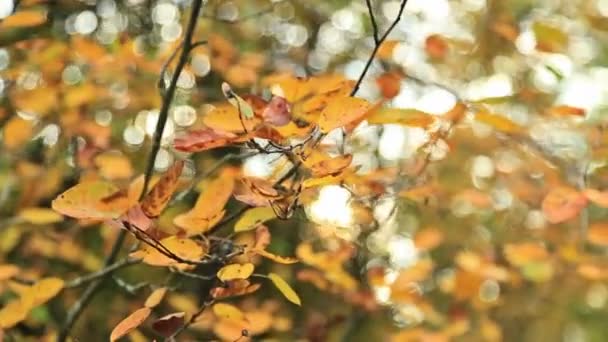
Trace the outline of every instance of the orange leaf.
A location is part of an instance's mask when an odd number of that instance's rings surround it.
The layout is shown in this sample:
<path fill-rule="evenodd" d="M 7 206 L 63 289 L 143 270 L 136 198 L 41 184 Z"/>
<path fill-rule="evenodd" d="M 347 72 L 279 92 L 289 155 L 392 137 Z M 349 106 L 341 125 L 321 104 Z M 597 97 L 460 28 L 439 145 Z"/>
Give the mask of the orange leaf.
<path fill-rule="evenodd" d="M 513 133 L 511 134 L 521 133 L 524 129 L 519 125 L 502 115 L 492 114 L 485 111 L 480 111 L 475 115 L 475 119 L 478 121 L 488 125 L 499 131 L 506 133 Z"/>
<path fill-rule="evenodd" d="M 144 304 L 145 307 L 152 308 L 156 307 L 161 302 L 165 295 L 168 289 L 167 287 L 161 287 L 156 289 L 149 295 Z"/>
<path fill-rule="evenodd" d="M 19 274 L 20 270 L 17 266 L 9 264 L 4 264 L 6 265 L 0 265 L 0 281 L 7 280 L 18 274 Z"/>
<path fill-rule="evenodd" d="M 212 149 L 226 146 L 238 141 L 239 141 L 239 137 L 233 133 L 216 130 L 209 128 L 203 128 L 203 129 L 191 131 L 182 136 L 176 137 L 174 141 L 174 146 L 176 150 L 184 152 L 199 152 Z"/>
<path fill-rule="evenodd" d="M 370 103 L 364 99 L 349 97 L 343 97 L 331 100 L 321 113 L 318 124 L 321 132 L 326 133 L 336 128 L 338 128 L 359 120 L 364 119 L 365 115 L 369 113 L 368 109 L 371 107 Z"/>
<path fill-rule="evenodd" d="M 141 205 L 142 210 L 148 217 L 153 218 L 158 217 L 165 207 L 176 189 L 178 181 L 183 169 L 184 161 L 181 160 L 176 162 L 164 173 L 160 179 L 151 190 L 143 199 Z"/>
<path fill-rule="evenodd" d="M 608 223 L 593 223 L 589 228 L 587 234 L 587 240 L 591 243 L 600 246 L 604 247 L 608 247 Z"/>
<path fill-rule="evenodd" d="M 587 204 L 587 198 L 581 193 L 574 189 L 568 187 L 560 186 L 550 191 L 543 200 L 542 205 L 542 210 L 545 217 L 549 222 L 554 224 L 563 222 L 571 219 L 577 216 L 580 212 Z"/>
<path fill-rule="evenodd" d="M 330 175 L 334 175 L 334 176 L 346 168 L 351 164 L 353 157 L 350 153 L 346 155 L 344 155 L 329 159 L 323 160 L 311 166 L 311 170 L 313 177 L 324 177 Z"/>
<path fill-rule="evenodd" d="M 47 16 L 45 12 L 32 10 L 27 10 L 23 11 L 20 11 L 3 19 L 0 23 L 0 28 L 5 29 L 21 27 L 29 27 L 38 25 L 42 24 L 47 21 Z"/>
<path fill-rule="evenodd" d="M 3 145 L 9 150 L 17 149 L 23 146 L 31 137 L 33 133 L 33 129 L 34 125 L 33 121 L 29 120 L 25 120 L 17 116 L 14 116 L 5 123 L 3 130 Z"/>
<path fill-rule="evenodd" d="M 388 72 L 381 75 L 376 79 L 376 83 L 382 95 L 386 99 L 391 99 L 398 95 L 401 89 L 401 83 L 402 77 L 399 73 L 395 72 Z"/>
<path fill-rule="evenodd" d="M 443 37 L 437 34 L 434 34 L 427 37 L 425 41 L 425 49 L 428 55 L 433 59 L 440 59 L 444 58 L 448 50 L 448 46 Z"/>
<path fill-rule="evenodd" d="M 116 218 L 126 211 L 130 204 L 127 194 L 122 191 L 110 183 L 99 181 L 88 182 L 80 183 L 64 192 L 52 201 L 52 208 L 62 214 L 70 217 L 84 219 L 105 219 Z"/>
<path fill-rule="evenodd" d="M 149 316 L 151 312 L 151 308 L 145 307 L 137 310 L 117 324 L 111 333 L 110 337 L 110 341 L 115 341 L 126 335 L 131 331 L 135 329 L 141 325 Z"/>
<path fill-rule="evenodd" d="M 259 118 L 255 117 L 246 120 L 241 118 L 237 108 L 229 104 L 219 104 L 212 110 L 204 115 L 203 120 L 204 125 L 215 131 L 231 133 L 241 133 L 245 132 L 244 126 L 248 132 L 255 131 L 256 127 L 262 122 Z"/>
<path fill-rule="evenodd" d="M 582 108 L 574 107 L 566 105 L 561 105 L 553 107 L 552 107 L 548 109 L 548 113 L 551 115 L 560 116 L 566 116 L 570 115 L 577 116 L 585 116 L 586 111 Z"/>
<path fill-rule="evenodd" d="M 583 190 L 583 193 L 588 200 L 599 206 L 603 208 L 608 208 L 608 191 L 601 191 L 594 189 L 588 188 Z"/>
<path fill-rule="evenodd" d="M 399 41 L 395 40 L 385 40 L 380 46 L 377 53 L 378 58 L 389 60 L 392 59 L 394 49 L 399 43 Z"/>

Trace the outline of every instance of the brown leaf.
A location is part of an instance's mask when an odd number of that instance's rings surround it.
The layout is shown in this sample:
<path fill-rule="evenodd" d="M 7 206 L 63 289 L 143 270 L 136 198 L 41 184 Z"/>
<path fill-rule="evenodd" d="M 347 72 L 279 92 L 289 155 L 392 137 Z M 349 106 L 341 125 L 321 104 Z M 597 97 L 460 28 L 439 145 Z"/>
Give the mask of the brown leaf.
<path fill-rule="evenodd" d="M 170 336 L 174 333 L 184 324 L 185 318 L 185 312 L 176 312 L 171 314 L 166 315 L 158 319 L 152 323 L 152 327 L 157 333 L 166 338 Z"/>
<path fill-rule="evenodd" d="M 165 207 L 176 189 L 185 162 L 181 160 L 176 162 L 165 172 L 157 183 L 143 199 L 141 203 L 142 210 L 148 217 L 153 218 L 158 217 Z"/>

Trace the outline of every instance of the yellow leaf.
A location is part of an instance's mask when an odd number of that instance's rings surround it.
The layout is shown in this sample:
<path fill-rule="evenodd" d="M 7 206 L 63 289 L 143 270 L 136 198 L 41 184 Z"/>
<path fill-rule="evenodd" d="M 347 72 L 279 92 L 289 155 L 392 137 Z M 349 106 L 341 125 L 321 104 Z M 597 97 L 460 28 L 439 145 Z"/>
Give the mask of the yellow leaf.
<path fill-rule="evenodd" d="M 267 275 L 273 283 L 282 294 L 291 302 L 301 307 L 301 300 L 297 294 L 290 286 L 286 281 L 277 274 L 271 273 Z"/>
<path fill-rule="evenodd" d="M 13 98 L 15 107 L 24 112 L 29 113 L 38 117 L 43 117 L 47 115 L 57 107 L 57 101 L 58 95 L 57 88 L 40 86 L 30 90 L 19 89 L 12 98 Z"/>
<path fill-rule="evenodd" d="M 60 222 L 63 220 L 63 216 L 53 210 L 49 208 L 40 208 L 33 207 L 29 208 L 25 208 L 20 211 L 18 215 L 20 218 L 27 222 L 38 225 L 42 225 Z"/>
<path fill-rule="evenodd" d="M 480 111 L 475 115 L 475 119 L 478 121 L 488 125 L 499 131 L 506 133 L 510 133 L 514 134 L 517 133 L 521 133 L 524 129 L 519 125 L 502 115 L 492 114 L 484 111 Z"/>
<path fill-rule="evenodd" d="M 242 120 L 239 116 L 238 109 L 229 104 L 219 104 L 212 110 L 204 115 L 203 122 L 206 126 L 214 130 L 224 132 L 240 133 L 244 132 L 243 124 L 249 133 L 256 130 L 255 129 L 262 121 L 256 117 L 246 120 Z"/>
<path fill-rule="evenodd" d="M 22 294 L 22 298 L 23 302 L 28 304 L 32 308 L 41 305 L 45 303 L 49 300 L 53 298 L 63 289 L 64 285 L 64 281 L 61 279 L 53 277 L 48 277 L 50 278 L 45 278 L 39 281 L 29 288 L 25 290 Z"/>
<path fill-rule="evenodd" d="M 350 97 L 341 97 L 331 100 L 321 113 L 318 124 L 322 133 L 327 133 L 332 130 L 352 123 L 364 119 L 364 116 L 369 112 L 368 110 L 371 106 L 369 102 L 363 99 Z"/>
<path fill-rule="evenodd" d="M 255 266 L 251 263 L 244 264 L 233 264 L 227 265 L 221 268 L 217 273 L 218 278 L 222 281 L 225 281 L 237 279 L 246 279 L 250 277 L 254 270 Z"/>
<path fill-rule="evenodd" d="M 383 108 L 376 109 L 366 120 L 371 124 L 398 124 L 417 127 L 426 127 L 433 123 L 435 119 L 433 115 L 414 109 Z"/>
<path fill-rule="evenodd" d="M 20 270 L 17 266 L 10 264 L 6 264 L 4 265 L 0 265 L 0 281 L 7 280 L 18 274 Z"/>
<path fill-rule="evenodd" d="M 193 240 L 185 238 L 179 238 L 175 236 L 171 236 L 159 241 L 163 246 L 172 253 L 185 260 L 196 261 L 200 260 L 205 253 L 203 247 Z M 141 250 L 131 253 L 131 257 L 136 258 L 141 258 L 144 263 L 154 266 L 171 266 L 175 265 L 179 268 L 187 268 L 192 265 L 180 264 L 178 261 L 166 256 L 154 248 L 146 244 Z"/>
<path fill-rule="evenodd" d="M 155 289 L 150 295 L 149 295 L 144 304 L 145 307 L 152 308 L 156 307 L 161 302 L 165 295 L 167 291 L 167 287 L 163 287 Z"/>
<path fill-rule="evenodd" d="M 11 328 L 26 318 L 30 310 L 30 308 L 22 303 L 24 302 L 19 299 L 10 302 L 0 310 L 0 328 L 5 329 Z"/>
<path fill-rule="evenodd" d="M 85 83 L 85 84 L 75 87 L 68 88 L 64 97 L 64 101 L 65 105 L 69 108 L 76 108 L 81 106 L 84 104 L 92 102 L 96 97 L 99 97 L 99 90 L 94 87 L 91 83 Z"/>
<path fill-rule="evenodd" d="M 276 218 L 274 211 L 271 207 L 258 207 L 247 210 L 236 223 L 234 228 L 235 232 L 242 232 L 251 230 L 256 228 L 258 225 L 270 220 Z"/>
<path fill-rule="evenodd" d="M 184 164 L 184 160 L 181 160 L 176 162 L 162 175 L 160 179 L 150 191 L 143 199 L 141 205 L 142 210 L 148 217 L 153 218 L 158 217 L 169 201 L 178 184 L 179 178 L 182 172 Z"/>
<path fill-rule="evenodd" d="M 227 319 L 232 320 L 244 320 L 244 314 L 236 307 L 232 305 L 223 303 L 218 303 L 213 306 L 213 311 L 215 315 L 219 318 Z"/>
<path fill-rule="evenodd" d="M 568 42 L 568 35 L 563 32 L 561 28 L 548 23 L 542 22 L 533 22 L 532 29 L 536 39 L 537 45 L 537 49 L 542 51 L 553 52 L 559 51 L 565 48 Z"/>
<path fill-rule="evenodd" d="M 20 11 L 3 19 L 0 23 L 0 28 L 5 29 L 12 28 L 25 27 L 29 27 L 39 25 L 44 23 L 47 19 L 46 13 L 42 11 L 28 10 Z"/>
<path fill-rule="evenodd" d="M 95 157 L 95 164 L 99 169 L 100 174 L 105 178 L 112 180 L 119 179 L 126 179 L 131 177 L 133 173 L 133 169 L 131 163 L 127 157 L 119 153 L 110 152 L 106 153 L 103 153 Z"/>
<path fill-rule="evenodd" d="M 29 140 L 33 133 L 33 129 L 34 125 L 32 121 L 22 119 L 18 116 L 14 116 L 4 125 L 3 132 L 3 141 L 4 145 L 7 149 L 12 150 L 23 146 L 23 144 Z"/>
<path fill-rule="evenodd" d="M 124 336 L 139 326 L 147 319 L 151 312 L 151 308 L 145 307 L 137 310 L 117 324 L 111 333 L 110 337 L 110 341 L 115 341 Z"/>
<path fill-rule="evenodd" d="M 110 183 L 99 181 L 88 182 L 80 183 L 61 194 L 52 202 L 52 208 L 61 214 L 75 218 L 86 219 L 106 219 L 115 218 L 119 216 L 128 209 L 130 203 L 127 195 L 119 191 L 117 187 Z"/>
<path fill-rule="evenodd" d="M 273 254 L 266 251 L 267 250 L 254 249 L 253 251 L 259 255 L 276 262 L 282 264 L 293 264 L 298 262 L 299 261 L 297 258 L 291 257 L 286 257 Z"/>

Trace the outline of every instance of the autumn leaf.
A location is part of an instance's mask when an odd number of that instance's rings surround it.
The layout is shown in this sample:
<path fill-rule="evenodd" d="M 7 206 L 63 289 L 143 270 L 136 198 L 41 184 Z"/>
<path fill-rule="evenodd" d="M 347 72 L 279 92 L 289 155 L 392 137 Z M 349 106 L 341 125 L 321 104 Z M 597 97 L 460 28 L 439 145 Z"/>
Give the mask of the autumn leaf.
<path fill-rule="evenodd" d="M 163 337 L 169 337 L 174 333 L 184 324 L 185 320 L 185 312 L 176 312 L 171 314 L 166 315 L 158 319 L 152 323 L 152 328 Z"/>
<path fill-rule="evenodd" d="M 321 132 L 326 133 L 332 130 L 349 124 L 355 121 L 362 120 L 367 113 L 368 115 L 368 110 L 371 106 L 369 102 L 362 99 L 350 97 L 342 97 L 330 101 L 321 113 L 318 124 Z"/>
<path fill-rule="evenodd" d="M 141 203 L 141 207 L 143 211 L 148 217 L 153 218 L 158 217 L 165 207 L 176 189 L 185 162 L 181 160 L 176 162 L 162 175 L 160 179 L 150 191 L 143 199 Z"/>
<path fill-rule="evenodd" d="M 265 250 L 257 249 L 253 249 L 252 251 L 259 255 L 276 262 L 282 264 L 293 264 L 298 262 L 300 260 L 296 259 L 298 258 L 281 256 L 270 253 Z"/>
<path fill-rule="evenodd" d="M 587 199 L 596 205 L 603 208 L 608 208 L 608 191 L 600 191 L 596 189 L 588 188 L 583 190 L 583 193 Z"/>
<path fill-rule="evenodd" d="M 141 325 L 149 316 L 151 312 L 151 308 L 145 307 L 137 310 L 117 324 L 111 333 L 110 337 L 110 341 L 116 341 Z"/>
<path fill-rule="evenodd" d="M 24 11 L 19 11 L 3 19 L 0 23 L 0 28 L 5 29 L 24 27 L 28 27 L 40 25 L 46 22 L 47 18 L 46 13 L 42 11 L 28 10 L 22 10 Z"/>
<path fill-rule="evenodd" d="M 217 104 L 214 109 L 204 115 L 202 120 L 205 126 L 213 131 L 226 135 L 231 134 L 233 135 L 246 133 L 244 131 L 253 132 L 262 122 L 262 120 L 256 117 L 246 120 L 241 119 L 237 108 L 229 104 Z M 230 136 L 225 137 L 229 138 Z"/>
<path fill-rule="evenodd" d="M 549 115 L 562 116 L 580 116 L 584 117 L 586 112 L 583 108 L 576 107 L 565 105 L 561 105 L 553 107 L 552 107 L 547 110 L 547 111 Z"/>
<path fill-rule="evenodd" d="M 29 314 L 30 308 L 29 306 L 24 304 L 19 298 L 10 302 L 6 305 L 0 310 L 0 328 L 5 329 L 11 328 L 20 322 L 26 319 L 28 314 Z"/>
<path fill-rule="evenodd" d="M 234 227 L 235 232 L 242 232 L 254 229 L 264 222 L 274 219 L 276 215 L 274 211 L 271 207 L 259 207 L 247 210 L 236 223 Z"/>
<path fill-rule="evenodd" d="M 49 208 L 41 208 L 31 207 L 29 208 L 24 208 L 19 212 L 18 216 L 25 221 L 37 225 L 43 225 L 55 223 L 63 221 L 63 216 Z"/>
<path fill-rule="evenodd" d="M 0 281 L 8 280 L 18 274 L 20 271 L 19 267 L 16 266 L 11 264 L 3 264 L 5 265 L 0 265 Z"/>
<path fill-rule="evenodd" d="M 113 184 L 101 181 L 88 182 L 80 183 L 59 195 L 56 199 L 52 201 L 52 208 L 61 214 L 75 218 L 86 219 L 105 219 L 116 218 L 126 211 L 130 203 L 126 194 L 122 192 Z"/>
<path fill-rule="evenodd" d="M 426 127 L 433 123 L 435 119 L 432 115 L 415 109 L 382 108 L 373 111 L 367 118 L 368 123 L 373 124 L 398 124 L 415 127 Z"/>
<path fill-rule="evenodd" d="M 214 288 L 211 291 L 212 296 L 215 298 L 223 298 L 235 296 L 240 296 L 252 293 L 258 290 L 262 286 L 259 284 L 251 284 L 248 280 L 240 279 L 229 281 L 225 284 L 228 286 L 222 286 Z"/>
<path fill-rule="evenodd" d="M 21 299 L 25 302 L 30 304 L 32 308 L 43 304 L 58 295 L 63 288 L 65 283 L 62 279 L 54 277 L 48 277 L 50 278 L 45 278 L 37 282 L 31 287 L 24 292 L 21 296 Z"/>
<path fill-rule="evenodd" d="M 289 103 L 287 102 L 285 98 L 278 96 L 274 96 L 265 108 L 262 113 L 262 117 L 265 123 L 275 126 L 280 127 L 286 126 L 291 120 L 291 111 Z"/>
<path fill-rule="evenodd" d="M 287 299 L 291 302 L 301 307 L 301 301 L 299 297 L 295 291 L 291 288 L 287 282 L 276 273 L 271 273 L 267 275 L 275 286 L 285 297 Z"/>
<path fill-rule="evenodd" d="M 205 249 L 199 244 L 193 240 L 185 238 L 180 238 L 175 236 L 171 236 L 159 241 L 169 251 L 182 259 L 192 261 L 199 261 L 205 254 Z M 142 249 L 131 253 L 130 256 L 134 258 L 141 258 L 144 263 L 154 266 L 174 266 L 181 268 L 187 268 L 192 266 L 190 265 L 180 264 L 179 261 L 173 259 L 165 255 L 149 245 L 145 245 Z"/>
<path fill-rule="evenodd" d="M 587 233 L 587 240 L 592 244 L 604 247 L 608 247 L 608 223 L 594 223 L 589 226 Z"/>
<path fill-rule="evenodd" d="M 440 59 L 444 58 L 448 50 L 448 46 L 444 38 L 437 34 L 432 34 L 427 37 L 425 41 L 425 49 L 428 55 L 433 59 Z"/>
<path fill-rule="evenodd" d="M 223 303 L 216 303 L 212 309 L 215 315 L 219 318 L 233 320 L 243 320 L 245 316 L 237 307 L 229 304 Z"/>
<path fill-rule="evenodd" d="M 569 187 L 560 186 L 553 189 L 546 195 L 542 202 L 542 210 L 545 217 L 550 223 L 557 224 L 571 219 L 577 216 L 587 204 L 587 199 L 583 194 Z"/>
<path fill-rule="evenodd" d="M 232 133 L 219 131 L 209 128 L 204 128 L 202 129 L 188 132 L 184 135 L 175 138 L 174 142 L 174 146 L 176 150 L 184 152 L 191 152 L 189 153 L 199 152 L 225 146 L 237 141 L 239 137 Z"/>
<path fill-rule="evenodd" d="M 503 115 L 493 114 L 486 111 L 480 111 L 475 115 L 475 119 L 480 122 L 490 126 L 495 129 L 502 132 L 515 134 L 520 133 L 524 131 L 523 127 L 522 127 L 504 116 Z"/>
<path fill-rule="evenodd" d="M 254 112 L 251 106 L 242 98 L 234 92 L 228 83 L 223 82 L 221 88 L 224 95 L 229 102 L 238 110 L 239 114 L 243 116 L 246 119 L 252 119 L 254 116 Z"/>
<path fill-rule="evenodd" d="M 166 287 L 161 287 L 156 289 L 149 295 L 144 304 L 144 306 L 149 308 L 153 308 L 160 304 L 160 303 L 164 297 L 168 290 L 168 288 Z"/>
<path fill-rule="evenodd" d="M 399 73 L 392 71 L 394 72 L 388 72 L 381 75 L 376 79 L 376 83 L 382 95 L 385 99 L 391 99 L 398 95 L 401 89 L 401 82 L 403 77 Z"/>
<path fill-rule="evenodd" d="M 25 120 L 17 116 L 14 116 L 5 123 L 3 129 L 3 144 L 7 149 L 12 150 L 16 149 L 23 146 L 23 144 L 29 140 L 33 134 L 34 122 L 30 120 Z"/>
<path fill-rule="evenodd" d="M 227 265 L 221 268 L 217 273 L 217 277 L 222 281 L 226 281 L 238 279 L 246 279 L 250 277 L 256 267 L 251 263 L 247 263 L 245 264 L 233 264 Z"/>

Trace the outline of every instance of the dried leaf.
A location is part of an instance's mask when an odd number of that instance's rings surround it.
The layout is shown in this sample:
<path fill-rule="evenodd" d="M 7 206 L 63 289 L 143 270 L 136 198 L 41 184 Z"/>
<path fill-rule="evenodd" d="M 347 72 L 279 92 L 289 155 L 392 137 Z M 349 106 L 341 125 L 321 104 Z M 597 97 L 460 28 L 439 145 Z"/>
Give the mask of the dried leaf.
<path fill-rule="evenodd" d="M 131 331 L 135 329 L 141 325 L 149 316 L 151 312 L 151 308 L 145 307 L 137 310 L 117 324 L 111 333 L 110 337 L 110 341 L 115 341 L 126 335 Z"/>
<path fill-rule="evenodd" d="M 290 286 L 286 281 L 277 274 L 271 273 L 267 275 L 269 278 L 277 288 L 285 297 L 287 299 L 291 302 L 301 307 L 301 300 L 297 294 Z"/>
<path fill-rule="evenodd" d="M 311 166 L 311 171 L 314 177 L 317 178 L 328 176 L 335 176 L 350 165 L 352 161 L 353 157 L 350 153 L 346 155 L 343 155 L 333 158 L 322 160 L 318 162 Z"/>
<path fill-rule="evenodd" d="M 185 320 L 185 312 L 177 312 L 170 314 L 166 315 L 158 319 L 152 323 L 152 327 L 157 333 L 166 338 L 170 336 L 174 333 L 184 324 Z"/>
<path fill-rule="evenodd" d="M 162 175 L 160 179 L 150 191 L 143 199 L 141 203 L 141 207 L 143 211 L 148 217 L 153 218 L 158 217 L 165 207 L 176 189 L 185 162 L 181 160 L 176 162 Z"/>
<path fill-rule="evenodd" d="M 192 153 L 196 152 L 200 152 L 212 149 L 229 145 L 237 141 L 239 137 L 232 133 L 215 130 L 211 128 L 204 128 L 199 130 L 191 131 L 182 136 L 174 138 L 174 148 L 179 151 Z"/>
<path fill-rule="evenodd" d="M 260 207 L 247 210 L 236 223 L 234 227 L 235 232 L 242 232 L 252 230 L 256 228 L 261 224 L 265 222 L 276 218 L 276 215 L 271 207 Z"/>
<path fill-rule="evenodd" d="M 217 277 L 222 281 L 226 281 L 238 279 L 246 279 L 250 277 L 256 267 L 251 263 L 247 263 L 245 264 L 233 264 L 227 265 L 221 268 L 217 273 Z"/>

